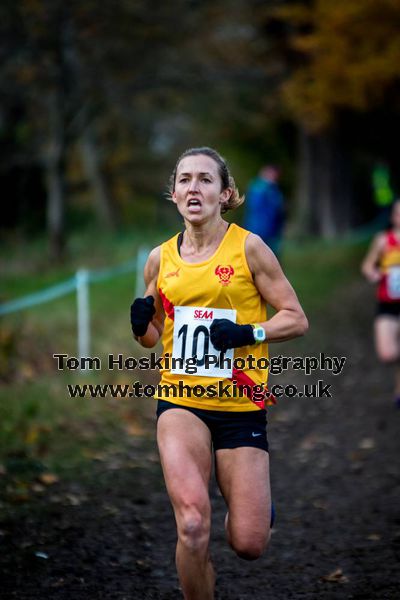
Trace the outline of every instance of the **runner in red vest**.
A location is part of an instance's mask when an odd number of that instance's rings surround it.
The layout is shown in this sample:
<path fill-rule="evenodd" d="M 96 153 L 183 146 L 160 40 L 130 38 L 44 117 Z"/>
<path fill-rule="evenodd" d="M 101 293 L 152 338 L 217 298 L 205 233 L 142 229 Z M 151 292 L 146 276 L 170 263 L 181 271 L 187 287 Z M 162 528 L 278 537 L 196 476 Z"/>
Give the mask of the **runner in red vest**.
<path fill-rule="evenodd" d="M 374 330 L 377 355 L 382 362 L 395 365 L 395 403 L 400 409 L 400 280 L 400 199 L 393 204 L 391 216 L 391 229 L 377 234 L 362 264 L 362 272 L 370 283 L 377 283 L 377 298 L 378 302 Z"/>

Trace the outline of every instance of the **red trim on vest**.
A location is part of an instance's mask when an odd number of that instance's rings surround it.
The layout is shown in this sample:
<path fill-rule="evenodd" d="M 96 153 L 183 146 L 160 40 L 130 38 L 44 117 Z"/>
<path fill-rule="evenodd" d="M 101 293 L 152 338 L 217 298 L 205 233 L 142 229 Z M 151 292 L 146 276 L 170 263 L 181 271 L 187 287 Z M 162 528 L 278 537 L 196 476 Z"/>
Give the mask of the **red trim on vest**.
<path fill-rule="evenodd" d="M 392 247 L 400 246 L 400 243 L 395 236 L 393 231 L 388 231 L 386 237 L 386 242 L 387 246 Z"/>
<path fill-rule="evenodd" d="M 159 288 L 159 294 L 161 298 L 164 310 L 167 316 L 172 320 L 174 320 L 174 305 L 166 296 L 163 292 L 161 288 Z"/>
<path fill-rule="evenodd" d="M 265 397 L 262 399 L 254 399 L 253 388 L 257 385 L 246 373 L 239 369 L 234 368 L 230 381 L 236 380 L 238 384 L 239 389 L 244 386 L 246 386 L 243 390 L 244 394 L 248 396 L 247 386 L 251 388 L 252 391 L 250 400 L 260 408 L 263 409 L 268 405 L 276 404 L 276 399 L 268 390 L 268 388 L 265 388 Z"/>
<path fill-rule="evenodd" d="M 398 303 L 400 299 L 394 299 L 390 297 L 388 293 L 387 278 L 387 274 L 383 273 L 377 289 L 377 297 L 380 302 L 394 303 Z M 396 237 L 393 230 L 386 232 L 385 246 L 384 253 L 393 249 L 397 247 L 400 251 L 400 241 Z"/>

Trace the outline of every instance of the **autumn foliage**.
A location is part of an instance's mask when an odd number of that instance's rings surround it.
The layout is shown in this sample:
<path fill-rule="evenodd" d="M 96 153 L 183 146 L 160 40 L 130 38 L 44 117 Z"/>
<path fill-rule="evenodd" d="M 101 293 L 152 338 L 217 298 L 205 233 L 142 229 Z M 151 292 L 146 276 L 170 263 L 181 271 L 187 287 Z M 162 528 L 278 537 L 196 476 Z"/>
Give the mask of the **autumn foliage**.
<path fill-rule="evenodd" d="M 357 111 L 367 111 L 387 101 L 391 102 L 394 96 L 399 102 L 400 62 L 400 2 L 396 0 L 329 0 L 316 0 L 310 5 L 294 4 L 279 8 L 275 14 L 291 26 L 290 46 L 299 53 L 299 64 L 282 88 L 285 101 L 294 116 L 303 122 L 308 129 L 313 131 L 325 129 L 334 123 L 336 113 L 342 109 L 351 109 Z"/>

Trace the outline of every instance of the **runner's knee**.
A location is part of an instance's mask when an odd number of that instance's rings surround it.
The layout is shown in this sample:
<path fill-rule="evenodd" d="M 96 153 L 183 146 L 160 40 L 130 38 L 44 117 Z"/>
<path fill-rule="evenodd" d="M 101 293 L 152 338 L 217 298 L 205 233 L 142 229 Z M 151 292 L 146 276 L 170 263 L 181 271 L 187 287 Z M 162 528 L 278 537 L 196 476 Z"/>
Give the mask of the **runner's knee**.
<path fill-rule="evenodd" d="M 399 351 L 396 349 L 390 349 L 380 348 L 378 351 L 378 355 L 381 362 L 389 364 L 395 362 L 399 360 Z"/>
<path fill-rule="evenodd" d="M 267 545 L 269 540 L 270 534 L 268 533 L 267 537 L 261 536 L 262 535 L 244 537 L 233 539 L 231 537 L 231 544 L 233 549 L 236 553 L 239 558 L 250 561 L 260 558 L 264 551 Z"/>
<path fill-rule="evenodd" d="M 199 550 L 208 546 L 210 533 L 210 517 L 207 510 L 202 511 L 194 506 L 189 506 L 181 510 L 178 519 L 178 536 L 181 543 L 189 549 L 194 550 Z"/>

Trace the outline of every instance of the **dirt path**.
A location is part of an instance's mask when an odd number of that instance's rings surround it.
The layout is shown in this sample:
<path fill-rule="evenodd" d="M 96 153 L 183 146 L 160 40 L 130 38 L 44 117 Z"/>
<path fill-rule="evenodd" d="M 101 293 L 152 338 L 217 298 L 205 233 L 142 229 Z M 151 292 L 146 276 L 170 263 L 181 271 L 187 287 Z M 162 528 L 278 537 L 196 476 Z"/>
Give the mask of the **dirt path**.
<path fill-rule="evenodd" d="M 307 383 L 322 379 L 333 384 L 333 398 L 307 399 L 283 399 L 269 414 L 273 496 L 278 514 L 270 547 L 263 559 L 247 564 L 234 556 L 225 541 L 223 528 L 224 504 L 214 484 L 211 493 L 214 507 L 212 553 L 218 575 L 216 596 L 220 600 L 238 600 L 253 597 L 278 600 L 299 599 L 398 599 L 400 595 L 400 413 L 392 406 L 390 372 L 375 363 L 369 324 L 373 308 L 369 290 L 364 285 L 356 285 L 337 297 L 328 312 L 314 320 L 307 341 L 300 345 L 306 352 L 349 357 L 342 375 L 329 379 L 325 373 L 309 376 Z M 164 488 L 151 433 L 149 438 L 130 441 L 123 452 L 93 463 L 93 472 L 80 484 L 61 482 L 49 487 L 39 500 L 25 504 L 0 520 L 0 598 L 73 600 L 178 599 L 180 595 L 174 565 L 174 521 Z M 304 377 L 289 371 L 285 379 L 291 383 L 304 382 Z M 288 344 L 278 350 L 283 353 L 298 352 L 299 345 Z M 341 306 L 347 306 L 346 316 L 341 313 Z"/>

